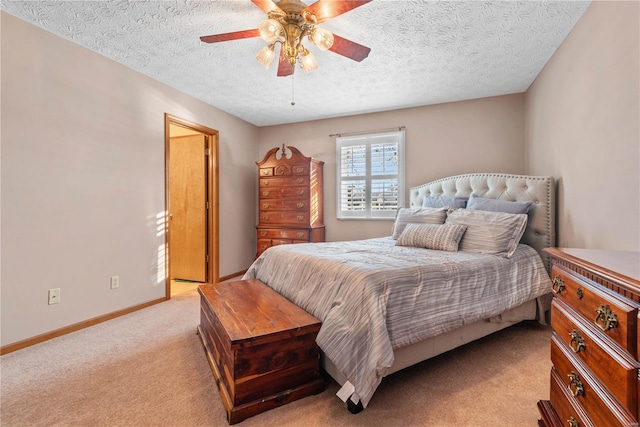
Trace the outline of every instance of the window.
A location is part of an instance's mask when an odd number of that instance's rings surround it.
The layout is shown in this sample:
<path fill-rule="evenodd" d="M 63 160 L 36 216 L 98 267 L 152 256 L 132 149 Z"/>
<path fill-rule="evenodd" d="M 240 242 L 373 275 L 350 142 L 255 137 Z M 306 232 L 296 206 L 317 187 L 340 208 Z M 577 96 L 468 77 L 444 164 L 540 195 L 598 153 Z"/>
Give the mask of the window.
<path fill-rule="evenodd" d="M 337 219 L 393 219 L 398 208 L 404 205 L 404 131 L 393 132 L 345 137 L 336 138 L 337 158 L 336 162 L 337 178 Z"/>

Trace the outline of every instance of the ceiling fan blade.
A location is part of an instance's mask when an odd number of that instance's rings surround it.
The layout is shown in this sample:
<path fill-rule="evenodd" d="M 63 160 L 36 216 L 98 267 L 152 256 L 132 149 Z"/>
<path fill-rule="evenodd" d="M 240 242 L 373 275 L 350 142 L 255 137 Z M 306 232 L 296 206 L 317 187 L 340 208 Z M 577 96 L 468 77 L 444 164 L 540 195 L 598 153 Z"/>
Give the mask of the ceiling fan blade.
<path fill-rule="evenodd" d="M 315 15 L 319 24 L 329 19 L 333 18 L 365 4 L 372 0 L 319 0 L 304 9 Z"/>
<path fill-rule="evenodd" d="M 246 30 L 227 33 L 205 36 L 200 37 L 200 41 L 208 43 L 212 43 L 248 38 L 261 36 L 258 29 L 252 29 L 250 30 Z"/>
<path fill-rule="evenodd" d="M 274 11 L 278 11 L 283 13 L 281 9 L 271 0 L 252 0 L 253 3 L 266 13 L 268 14 L 270 12 Z"/>
<path fill-rule="evenodd" d="M 279 63 L 277 75 L 279 77 L 285 77 L 294 74 L 295 69 L 293 65 L 290 64 L 289 60 L 284 53 L 284 47 L 281 46 L 280 51 L 279 59 Z"/>
<path fill-rule="evenodd" d="M 334 34 L 334 42 L 332 46 L 329 50 L 358 62 L 361 61 L 367 57 L 371 49 L 365 46 L 359 44 L 350 40 L 346 39 Z"/>

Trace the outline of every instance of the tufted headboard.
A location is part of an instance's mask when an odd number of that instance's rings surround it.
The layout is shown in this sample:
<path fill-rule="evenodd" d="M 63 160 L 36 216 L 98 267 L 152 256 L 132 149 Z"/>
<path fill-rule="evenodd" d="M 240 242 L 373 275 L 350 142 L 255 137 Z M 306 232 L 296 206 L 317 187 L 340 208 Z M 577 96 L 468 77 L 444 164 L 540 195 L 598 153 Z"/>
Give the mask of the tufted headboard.
<path fill-rule="evenodd" d="M 521 242 L 537 249 L 550 272 L 550 259 L 542 250 L 556 245 L 556 227 L 555 223 L 556 213 L 555 182 L 554 177 L 516 175 L 493 173 L 476 173 L 460 175 L 444 178 L 415 187 L 410 188 L 410 207 L 420 207 L 424 196 L 434 195 L 451 195 L 467 197 L 473 194 L 480 197 L 498 199 L 509 201 L 532 201 L 527 226 Z"/>

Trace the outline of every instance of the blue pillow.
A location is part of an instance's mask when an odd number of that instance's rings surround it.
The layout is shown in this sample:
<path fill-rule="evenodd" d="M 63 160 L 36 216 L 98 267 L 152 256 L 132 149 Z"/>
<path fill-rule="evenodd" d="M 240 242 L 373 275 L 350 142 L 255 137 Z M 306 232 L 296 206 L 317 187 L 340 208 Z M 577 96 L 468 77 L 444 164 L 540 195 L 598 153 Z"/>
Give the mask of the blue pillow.
<path fill-rule="evenodd" d="M 472 194 L 469 199 L 466 208 L 470 210 L 478 210 L 519 214 L 527 214 L 532 203 L 531 201 L 508 201 L 496 199 L 492 199 L 479 197 L 474 194 Z"/>
<path fill-rule="evenodd" d="M 461 208 L 465 208 L 467 203 L 468 197 L 461 197 L 449 195 L 441 195 L 437 196 L 424 196 L 422 204 L 422 207 L 429 207 L 433 208 L 448 207 L 455 209 Z"/>

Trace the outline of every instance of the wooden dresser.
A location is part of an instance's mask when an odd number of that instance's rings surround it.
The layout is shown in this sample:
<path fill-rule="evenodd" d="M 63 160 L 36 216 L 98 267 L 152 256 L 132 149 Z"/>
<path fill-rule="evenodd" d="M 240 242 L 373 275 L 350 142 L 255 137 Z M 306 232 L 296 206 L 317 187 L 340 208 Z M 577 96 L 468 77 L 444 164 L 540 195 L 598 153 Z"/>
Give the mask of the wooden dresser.
<path fill-rule="evenodd" d="M 261 162 L 257 162 L 259 177 L 259 222 L 257 226 L 257 257 L 269 247 L 282 244 L 313 242 L 325 242 L 325 227 L 323 223 L 323 168 L 324 162 L 304 156 L 296 147 L 284 146 L 271 149 Z"/>
<path fill-rule="evenodd" d="M 582 249 L 551 248 L 546 250 L 553 262 L 551 276 L 554 295 L 551 312 L 551 322 L 553 330 L 551 341 L 551 362 L 550 400 L 538 401 L 538 407 L 541 415 L 540 426 L 597 426 L 604 427 L 638 426 L 640 378 L 638 344 L 640 333 L 639 321 L 640 295 L 640 253 Z"/>

